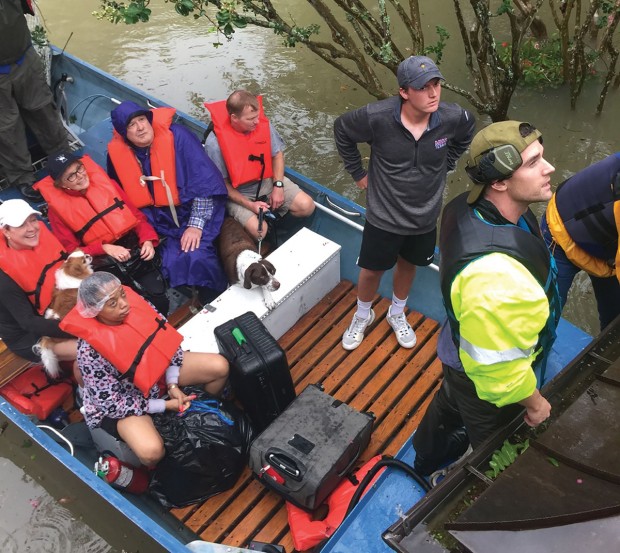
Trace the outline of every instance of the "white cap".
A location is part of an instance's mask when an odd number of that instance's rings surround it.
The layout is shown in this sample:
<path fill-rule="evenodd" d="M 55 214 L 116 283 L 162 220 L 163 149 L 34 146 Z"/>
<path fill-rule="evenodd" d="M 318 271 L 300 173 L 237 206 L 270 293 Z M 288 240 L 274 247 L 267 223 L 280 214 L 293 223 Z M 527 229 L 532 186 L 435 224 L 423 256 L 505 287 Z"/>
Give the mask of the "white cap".
<path fill-rule="evenodd" d="M 7 226 L 18 227 L 22 225 L 31 214 L 41 215 L 41 212 L 34 209 L 25 201 L 21 199 L 9 199 L 0 204 L 0 228 L 3 228 Z"/>

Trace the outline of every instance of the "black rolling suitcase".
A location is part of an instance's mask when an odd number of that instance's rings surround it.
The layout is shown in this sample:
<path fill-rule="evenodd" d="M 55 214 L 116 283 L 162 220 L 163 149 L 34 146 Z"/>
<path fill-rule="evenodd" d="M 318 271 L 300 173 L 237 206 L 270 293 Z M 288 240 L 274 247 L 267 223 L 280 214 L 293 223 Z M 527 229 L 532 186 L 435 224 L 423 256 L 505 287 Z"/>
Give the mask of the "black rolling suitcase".
<path fill-rule="evenodd" d="M 250 448 L 250 467 L 261 482 L 301 508 L 312 511 L 319 506 L 351 469 L 370 441 L 374 417 L 370 414 L 361 413 L 323 392 L 317 386 L 309 385 L 277 419 L 254 440 Z"/>
<path fill-rule="evenodd" d="M 248 312 L 215 328 L 214 332 L 220 351 L 230 363 L 230 380 L 236 396 L 251 419 L 255 430 L 259 432 L 268 426 L 289 404 L 296 396 L 285 353 L 262 323 L 253 312 Z"/>

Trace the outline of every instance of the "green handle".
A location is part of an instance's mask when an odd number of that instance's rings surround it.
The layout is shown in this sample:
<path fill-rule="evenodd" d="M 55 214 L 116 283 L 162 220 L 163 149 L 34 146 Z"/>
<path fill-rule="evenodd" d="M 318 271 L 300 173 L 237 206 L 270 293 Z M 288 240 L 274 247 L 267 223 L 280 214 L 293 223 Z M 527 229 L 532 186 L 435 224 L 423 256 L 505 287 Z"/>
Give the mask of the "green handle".
<path fill-rule="evenodd" d="M 241 330 L 237 327 L 235 327 L 232 331 L 232 335 L 235 339 L 237 341 L 238 345 L 242 345 L 247 342 L 247 341 Z"/>

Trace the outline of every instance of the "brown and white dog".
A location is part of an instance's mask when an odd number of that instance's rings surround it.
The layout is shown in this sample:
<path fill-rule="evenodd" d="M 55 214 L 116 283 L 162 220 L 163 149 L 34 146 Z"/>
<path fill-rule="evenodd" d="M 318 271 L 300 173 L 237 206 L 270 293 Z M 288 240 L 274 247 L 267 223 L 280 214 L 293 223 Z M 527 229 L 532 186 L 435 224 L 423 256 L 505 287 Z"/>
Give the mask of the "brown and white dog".
<path fill-rule="evenodd" d="M 270 311 L 275 305 L 271 292 L 278 290 L 281 285 L 274 277 L 276 270 L 272 264 L 258 254 L 254 240 L 245 230 L 241 224 L 231 217 L 225 217 L 218 240 L 218 247 L 225 273 L 230 284 L 242 283 L 244 288 L 249 289 L 256 287 L 261 288 L 265 305 Z"/>
<path fill-rule="evenodd" d="M 92 258 L 79 249 L 70 254 L 61 267 L 55 273 L 55 286 L 50 304 L 45 313 L 45 318 L 61 320 L 75 305 L 77 301 L 77 292 L 81 281 L 93 273 L 91 265 Z M 54 344 L 64 340 L 64 339 L 44 336 L 33 348 L 35 352 L 40 355 L 46 371 L 52 378 L 57 378 L 60 374 L 60 368 L 58 360 L 52 349 Z"/>

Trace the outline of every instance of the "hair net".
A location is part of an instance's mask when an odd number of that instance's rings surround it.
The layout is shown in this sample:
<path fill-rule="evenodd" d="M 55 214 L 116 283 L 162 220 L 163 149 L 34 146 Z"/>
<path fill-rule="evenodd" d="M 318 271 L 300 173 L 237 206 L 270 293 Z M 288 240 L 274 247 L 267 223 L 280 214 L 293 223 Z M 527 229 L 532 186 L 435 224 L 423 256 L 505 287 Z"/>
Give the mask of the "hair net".
<path fill-rule="evenodd" d="M 93 318 L 97 316 L 111 296 L 121 285 L 120 280 L 112 274 L 107 272 L 96 272 L 82 281 L 79 286 L 76 307 L 80 315 L 85 318 Z"/>

